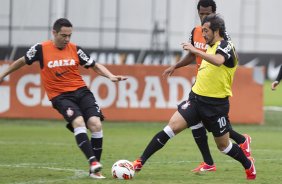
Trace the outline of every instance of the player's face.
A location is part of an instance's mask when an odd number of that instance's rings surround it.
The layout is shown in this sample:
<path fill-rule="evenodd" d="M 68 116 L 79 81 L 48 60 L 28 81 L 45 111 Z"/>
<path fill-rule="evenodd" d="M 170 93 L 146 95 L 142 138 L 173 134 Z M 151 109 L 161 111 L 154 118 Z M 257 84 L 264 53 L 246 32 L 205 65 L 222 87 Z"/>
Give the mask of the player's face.
<path fill-rule="evenodd" d="M 70 41 L 70 40 L 72 33 L 72 27 L 62 27 L 60 31 L 58 32 L 57 33 L 54 29 L 53 32 L 54 38 L 54 42 L 57 47 L 58 48 L 62 49 L 66 47 L 66 46 Z"/>
<path fill-rule="evenodd" d="M 211 46 L 212 45 L 215 43 L 215 36 L 214 32 L 210 29 L 210 22 L 205 22 L 207 23 L 203 24 L 202 29 L 202 35 L 204 38 L 207 44 Z"/>
<path fill-rule="evenodd" d="M 198 12 L 201 22 L 202 22 L 205 17 L 209 15 L 215 13 L 213 12 L 212 11 L 212 7 L 211 6 L 207 7 L 203 7 L 201 5 Z"/>

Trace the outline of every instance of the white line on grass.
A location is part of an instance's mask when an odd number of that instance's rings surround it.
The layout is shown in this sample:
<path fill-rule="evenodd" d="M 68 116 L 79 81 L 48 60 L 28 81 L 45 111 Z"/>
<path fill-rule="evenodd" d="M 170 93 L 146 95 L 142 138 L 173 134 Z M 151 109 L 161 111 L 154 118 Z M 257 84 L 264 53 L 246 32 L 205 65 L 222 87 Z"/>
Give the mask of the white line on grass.
<path fill-rule="evenodd" d="M 188 163 L 198 163 L 203 161 L 197 160 L 199 161 L 194 160 L 196 161 L 184 160 L 186 161 L 170 161 L 160 162 L 150 161 L 150 163 L 155 164 L 173 164 Z M 255 161 L 282 161 L 282 159 L 278 159 L 274 158 L 276 159 L 255 159 Z M 223 161 L 216 161 L 221 163 L 228 162 L 237 162 L 236 160 L 230 159 L 226 159 Z"/>
<path fill-rule="evenodd" d="M 267 111 L 275 111 L 282 112 L 282 107 L 276 106 L 264 106 L 264 110 Z"/>
<path fill-rule="evenodd" d="M 40 167 L 38 163 L 24 163 L 20 164 L 16 164 L 12 165 L 4 164 L 0 164 L 0 167 L 17 168 L 22 168 L 39 169 L 43 169 L 59 171 L 67 171 L 74 172 L 74 175 L 72 176 L 61 179 L 50 179 L 46 180 L 42 179 L 25 182 L 22 182 L 18 183 L 17 181 L 17 184 L 34 184 L 47 183 L 51 183 L 68 180 L 75 180 L 80 178 L 84 178 L 88 176 L 88 172 L 87 172 L 83 170 L 74 169 L 66 168 L 61 168 L 53 167 L 41 166 Z"/>
<path fill-rule="evenodd" d="M 75 172 L 74 176 L 67 177 L 62 179 L 49 179 L 47 180 L 41 179 L 25 182 L 17 182 L 17 184 L 42 184 L 51 183 L 55 183 L 63 181 L 75 180 L 81 178 L 83 178 L 89 175 L 87 173 Z M 11 184 L 13 184 L 12 182 Z"/>
<path fill-rule="evenodd" d="M 45 166 L 39 166 L 39 164 L 35 163 L 25 163 L 21 164 L 16 164 L 12 165 L 4 164 L 0 164 L 0 167 L 4 167 L 19 168 L 26 168 L 39 169 L 43 169 L 54 170 L 63 171 L 78 172 L 83 172 L 88 173 L 83 170 L 74 169 L 64 168 L 49 167 Z"/>
<path fill-rule="evenodd" d="M 29 163 L 25 163 L 23 164 L 16 164 L 12 165 L 4 164 L 0 164 L 0 167 L 20 168 L 24 168 L 41 169 L 53 170 L 62 171 L 66 171 L 75 172 L 75 176 L 76 175 L 80 177 L 88 175 L 88 172 L 87 172 L 83 170 L 67 168 L 50 167 L 44 166 L 38 166 L 38 164 L 37 163 L 33 163 L 27 164 Z M 150 161 L 150 163 L 157 164 L 166 164 L 164 163 L 170 164 L 189 163 L 197 163 L 202 161 L 200 160 L 193 160 L 195 161 L 187 160 L 182 160 L 178 161 L 161 161 L 163 162 Z M 282 158 L 278 159 L 279 158 L 272 158 L 274 159 L 268 158 L 264 158 L 266 159 L 254 159 L 257 161 L 282 161 Z M 235 162 L 235 160 L 231 159 L 226 159 L 228 160 L 220 161 L 216 161 L 219 162 L 223 163 L 226 162 Z"/>

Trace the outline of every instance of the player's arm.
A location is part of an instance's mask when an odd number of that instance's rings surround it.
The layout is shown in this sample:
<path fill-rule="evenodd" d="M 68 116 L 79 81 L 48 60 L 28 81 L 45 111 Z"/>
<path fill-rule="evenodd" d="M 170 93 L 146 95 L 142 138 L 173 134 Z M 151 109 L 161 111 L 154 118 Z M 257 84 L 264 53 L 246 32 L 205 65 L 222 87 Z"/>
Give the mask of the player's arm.
<path fill-rule="evenodd" d="M 175 69 L 180 68 L 186 66 L 190 64 L 194 61 L 195 61 L 196 55 L 190 52 L 186 55 L 185 56 L 185 57 L 180 60 L 180 61 L 175 64 Z"/>
<path fill-rule="evenodd" d="M 123 76 L 117 75 L 115 75 L 110 72 L 106 67 L 101 64 L 97 63 L 94 63 L 96 64 L 92 67 L 94 71 L 100 75 L 108 78 L 112 81 L 114 82 L 118 81 L 125 80 L 128 78 Z"/>
<path fill-rule="evenodd" d="M 188 65 L 192 63 L 194 60 L 195 62 L 195 54 L 194 54 L 190 52 L 188 54 L 183 57 L 180 61 L 166 69 L 163 73 L 162 75 L 165 77 L 167 76 L 171 76 L 173 74 L 174 70 Z"/>
<path fill-rule="evenodd" d="M 188 65 L 192 63 L 194 60 L 195 62 L 196 57 L 194 53 L 189 52 L 188 54 L 187 54 L 182 58 L 175 64 L 171 66 L 164 71 L 162 75 L 164 77 L 171 76 L 173 74 L 174 70 Z M 193 44 L 194 42 L 194 34 L 195 28 L 193 28 L 193 30 L 191 32 L 189 39 L 189 43 Z"/>
<path fill-rule="evenodd" d="M 196 55 L 194 53 L 190 52 L 189 53 L 185 55 L 185 57 L 180 60 L 180 61 L 175 64 L 175 69 L 180 68 L 186 66 L 190 64 L 196 60 Z M 197 27 L 194 27 L 190 34 L 188 43 L 192 43 L 190 44 L 194 46 L 194 35 L 196 28 Z"/>
<path fill-rule="evenodd" d="M 181 60 L 174 65 L 173 65 L 175 69 L 177 69 L 188 65 L 195 61 L 196 56 L 195 55 L 195 54 L 190 52 L 184 56 Z"/>
<path fill-rule="evenodd" d="M 0 74 L 0 82 L 2 82 L 5 76 L 6 76 L 15 71 L 19 69 L 25 65 L 27 64 L 30 65 L 34 62 L 37 61 L 42 61 L 42 48 L 41 44 L 38 43 L 29 48 L 30 49 L 26 52 L 25 56 L 22 57 L 13 62 L 4 72 Z"/>
<path fill-rule="evenodd" d="M 17 70 L 22 67 L 26 64 L 25 59 L 25 57 L 22 57 L 18 59 L 11 64 L 4 72 L 0 74 L 0 82 L 2 82 L 4 78 L 5 77 L 11 73 Z"/>
<path fill-rule="evenodd" d="M 276 88 L 279 84 L 282 78 L 282 65 L 281 65 L 278 75 L 275 81 L 272 83 L 271 88 L 273 90 L 277 89 Z"/>
<path fill-rule="evenodd" d="M 118 81 L 125 80 L 128 78 L 126 77 L 112 74 L 106 67 L 101 64 L 95 62 L 95 60 L 88 55 L 81 47 L 77 46 L 77 52 L 80 63 L 80 65 L 86 68 L 91 68 L 97 73 L 102 76 L 109 78 L 110 80 L 114 82 Z"/>
<path fill-rule="evenodd" d="M 184 50 L 194 53 L 194 54 L 199 56 L 205 60 L 206 61 L 214 65 L 218 66 L 222 65 L 225 61 L 225 59 L 223 55 L 219 54 L 214 54 L 216 55 L 211 54 L 207 54 L 207 53 L 197 49 L 190 43 L 183 43 L 182 45 Z"/>

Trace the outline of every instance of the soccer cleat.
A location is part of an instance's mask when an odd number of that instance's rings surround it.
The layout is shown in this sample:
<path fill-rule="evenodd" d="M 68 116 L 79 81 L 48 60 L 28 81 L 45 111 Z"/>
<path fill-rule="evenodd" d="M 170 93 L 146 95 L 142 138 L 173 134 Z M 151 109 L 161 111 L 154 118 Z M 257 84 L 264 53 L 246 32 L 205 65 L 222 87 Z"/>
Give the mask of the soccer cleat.
<path fill-rule="evenodd" d="M 91 163 L 90 166 L 89 172 L 90 174 L 94 174 L 100 172 L 102 168 L 102 165 L 97 161 L 95 161 Z"/>
<path fill-rule="evenodd" d="M 240 144 L 240 147 L 246 156 L 246 157 L 250 157 L 251 155 L 251 147 L 250 149 L 251 137 L 249 135 L 245 134 L 243 134 L 246 139 L 244 143 Z"/>
<path fill-rule="evenodd" d="M 215 164 L 211 165 L 209 165 L 204 162 L 201 162 L 203 163 L 199 163 L 201 164 L 196 168 L 190 171 L 195 172 L 201 172 L 212 171 L 216 171 L 216 167 Z"/>
<path fill-rule="evenodd" d="M 253 159 L 249 159 L 251 162 L 251 167 L 249 169 L 245 169 L 246 176 L 247 180 L 254 180 L 256 177 L 256 171 Z"/>
<path fill-rule="evenodd" d="M 100 173 L 102 172 L 98 172 L 94 173 L 89 173 L 89 176 L 94 179 L 103 179 L 107 178 Z"/>
<path fill-rule="evenodd" d="M 143 164 L 142 166 L 142 162 L 141 159 L 139 159 L 135 160 L 132 164 L 133 164 L 133 167 L 136 172 L 139 172 L 142 168 Z"/>

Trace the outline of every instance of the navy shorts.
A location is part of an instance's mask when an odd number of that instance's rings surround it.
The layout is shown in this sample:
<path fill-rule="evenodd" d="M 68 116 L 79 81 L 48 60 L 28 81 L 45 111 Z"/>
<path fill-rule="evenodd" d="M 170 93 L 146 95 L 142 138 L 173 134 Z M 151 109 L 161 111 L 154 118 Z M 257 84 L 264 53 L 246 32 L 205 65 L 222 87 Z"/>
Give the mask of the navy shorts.
<path fill-rule="evenodd" d="M 60 95 L 56 97 L 51 100 L 53 107 L 62 115 L 63 115 L 64 119 L 68 122 L 67 127 L 69 130 L 73 131 L 73 128 L 71 124 L 74 119 L 79 116 L 83 117 L 85 122 L 87 122 L 89 118 L 94 116 L 99 117 L 100 117 L 101 121 L 104 121 L 104 117 L 98 105 L 92 92 L 86 87 L 82 87 L 72 92 L 67 92 Z"/>
<path fill-rule="evenodd" d="M 212 132 L 215 137 L 221 136 L 228 132 L 232 128 L 230 123 L 228 114 L 229 112 L 229 102 L 228 98 L 220 99 L 222 98 L 216 98 L 206 97 L 198 95 L 191 91 L 189 95 L 189 99 L 186 101 L 184 101 L 178 105 L 178 111 L 183 117 L 187 121 L 188 127 L 197 125 L 199 122 L 203 122 L 206 129 L 210 132 Z"/>

